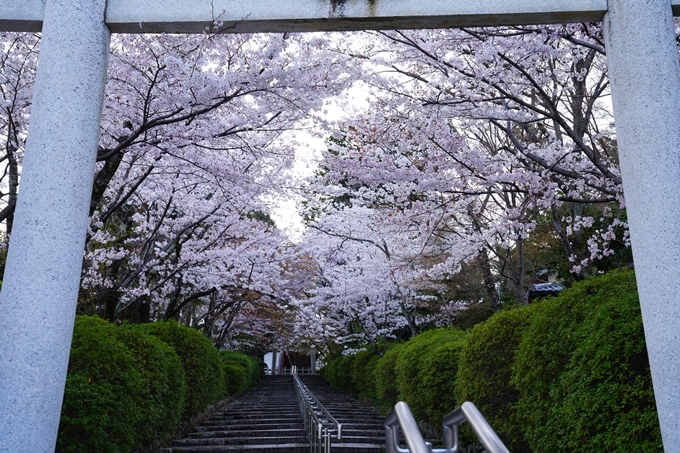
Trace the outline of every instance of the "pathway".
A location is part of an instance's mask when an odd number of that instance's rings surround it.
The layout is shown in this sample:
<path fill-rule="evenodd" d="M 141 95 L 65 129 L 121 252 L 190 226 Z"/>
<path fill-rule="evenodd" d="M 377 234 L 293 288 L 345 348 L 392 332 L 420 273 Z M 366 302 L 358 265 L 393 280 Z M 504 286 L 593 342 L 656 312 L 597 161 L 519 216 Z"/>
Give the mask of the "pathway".
<path fill-rule="evenodd" d="M 186 438 L 172 441 L 172 447 L 161 449 L 159 453 L 214 453 L 233 452 L 256 453 L 309 453 L 309 446 L 294 388 L 292 376 L 267 376 L 261 382 L 201 424 Z M 343 440 L 332 444 L 332 453 L 378 453 L 385 448 L 384 418 L 373 408 L 344 393 L 332 388 L 318 376 L 300 376 L 307 386 L 343 426 Z"/>

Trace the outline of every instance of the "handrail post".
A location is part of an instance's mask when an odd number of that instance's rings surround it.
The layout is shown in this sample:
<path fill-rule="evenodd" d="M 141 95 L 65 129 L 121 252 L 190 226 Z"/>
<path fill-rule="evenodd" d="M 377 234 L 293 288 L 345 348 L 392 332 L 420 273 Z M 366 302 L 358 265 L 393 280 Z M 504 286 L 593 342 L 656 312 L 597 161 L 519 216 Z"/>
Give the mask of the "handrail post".
<path fill-rule="evenodd" d="M 425 442 L 407 403 L 403 402 L 398 402 L 394 407 L 392 411 L 387 417 L 385 422 L 387 443 L 386 448 L 386 453 L 402 453 L 405 451 L 399 448 L 398 443 L 398 430 L 400 427 L 404 434 L 408 449 L 412 453 L 431 453 Z"/>
<path fill-rule="evenodd" d="M 448 426 L 444 423 L 443 430 L 443 443 L 444 449 L 450 450 L 453 453 L 458 452 L 459 448 L 459 427 L 457 424 L 452 426 Z"/>
<path fill-rule="evenodd" d="M 303 414 L 303 419 L 307 432 L 310 445 L 310 453 L 330 453 L 331 446 L 332 442 L 333 432 L 337 433 L 335 437 L 340 441 L 342 438 L 342 426 L 325 408 L 304 384 L 297 374 L 298 370 L 295 366 L 292 368 L 297 397 Z M 329 430 L 329 425 L 333 425 L 333 429 Z"/>
<path fill-rule="evenodd" d="M 448 426 L 451 430 L 455 430 L 455 443 L 457 448 L 458 440 L 458 426 L 462 421 L 467 421 L 481 443 L 489 453 L 509 453 L 509 451 L 481 413 L 472 402 L 465 402 L 460 407 L 453 411 L 444 418 L 444 426 Z"/>
<path fill-rule="evenodd" d="M 432 449 L 432 444 L 424 441 L 416 422 L 406 402 L 398 402 L 385 420 L 386 438 L 385 453 L 458 453 L 460 449 L 459 430 L 459 424 L 468 421 L 477 437 L 488 453 L 510 453 L 506 447 L 474 404 L 470 402 L 466 402 L 445 416 L 443 420 L 443 449 Z M 408 448 L 399 448 L 399 428 L 402 429 Z"/>

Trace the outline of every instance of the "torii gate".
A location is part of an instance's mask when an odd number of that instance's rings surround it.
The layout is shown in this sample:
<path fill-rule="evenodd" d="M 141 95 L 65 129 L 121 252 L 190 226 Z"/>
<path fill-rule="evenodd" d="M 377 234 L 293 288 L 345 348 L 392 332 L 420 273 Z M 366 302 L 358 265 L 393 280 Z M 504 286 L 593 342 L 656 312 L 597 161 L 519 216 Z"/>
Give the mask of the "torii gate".
<path fill-rule="evenodd" d="M 673 26 L 672 7 L 680 14 L 680 0 L 150 0 L 2 0 L 0 7 L 0 31 L 42 31 L 42 42 L 19 197 L 0 301 L 0 453 L 52 452 L 55 446 L 72 333 L 99 134 L 111 32 L 140 33 L 200 33 L 218 19 L 229 32 L 268 32 L 415 28 L 604 21 L 607 52 L 621 164 L 645 329 L 665 452 L 680 452 L 680 67 Z"/>

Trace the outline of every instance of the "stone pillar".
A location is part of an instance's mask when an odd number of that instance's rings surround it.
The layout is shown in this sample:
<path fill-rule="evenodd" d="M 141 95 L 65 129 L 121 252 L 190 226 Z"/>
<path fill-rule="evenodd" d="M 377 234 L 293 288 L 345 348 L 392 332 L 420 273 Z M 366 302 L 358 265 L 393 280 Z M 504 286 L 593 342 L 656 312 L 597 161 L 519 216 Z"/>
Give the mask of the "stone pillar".
<path fill-rule="evenodd" d="M 310 354 L 311 358 L 311 374 L 315 374 L 317 373 L 316 368 L 316 351 L 312 350 Z"/>
<path fill-rule="evenodd" d="M 284 351 L 283 350 L 279 350 L 278 354 L 277 367 L 277 375 L 283 375 L 283 366 L 285 363 Z"/>
<path fill-rule="evenodd" d="M 665 452 L 680 452 L 680 320 L 680 73 L 670 0 L 609 0 L 609 10 L 604 19 L 607 53 L 620 160 L 645 332 Z"/>
<path fill-rule="evenodd" d="M 0 453 L 41 453 L 54 452 L 65 383 L 83 255 L 105 86 L 110 34 L 104 22 L 106 0 L 46 0 L 41 47 L 20 190 L 0 300 Z"/>

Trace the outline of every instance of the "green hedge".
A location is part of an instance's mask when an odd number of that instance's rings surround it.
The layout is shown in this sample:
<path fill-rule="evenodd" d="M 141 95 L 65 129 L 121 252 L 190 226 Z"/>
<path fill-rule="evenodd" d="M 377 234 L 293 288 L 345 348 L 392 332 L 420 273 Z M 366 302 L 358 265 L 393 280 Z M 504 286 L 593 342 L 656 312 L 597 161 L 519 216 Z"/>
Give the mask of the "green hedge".
<path fill-rule="evenodd" d="M 239 392 L 256 384 L 263 375 L 263 368 L 261 362 L 252 357 L 233 351 L 220 351 L 220 357 L 225 365 L 235 365 L 244 370 L 245 374 L 243 385 Z"/>
<path fill-rule="evenodd" d="M 333 386 L 350 393 L 357 393 L 352 381 L 353 367 L 355 358 L 354 354 L 349 356 L 342 356 L 338 357 L 332 361 L 329 371 L 331 381 L 329 381 Z"/>
<path fill-rule="evenodd" d="M 510 383 L 512 366 L 515 359 L 515 355 L 524 331 L 528 326 L 533 312 L 540 303 L 526 307 L 498 312 L 485 322 L 477 325 L 470 331 L 460 356 L 455 389 L 456 400 L 460 403 L 471 400 L 485 416 L 490 424 L 513 453 L 522 453 L 530 451 L 524 437 L 523 427 L 516 421 L 515 406 L 518 399 L 518 392 Z"/>
<path fill-rule="evenodd" d="M 519 422 L 524 424 L 526 439 L 534 452 L 564 451 L 587 452 L 662 451 L 661 442 L 634 275 L 631 271 L 612 273 L 580 282 L 557 297 L 541 302 L 522 338 L 513 368 L 513 383 L 519 392 L 517 411 Z"/>
<path fill-rule="evenodd" d="M 576 284 L 556 297 L 536 302 L 529 306 L 500 312 L 465 333 L 459 330 L 437 329 L 425 332 L 405 343 L 393 346 L 376 359 L 366 352 L 334 359 L 323 370 L 323 375 L 334 386 L 373 398 L 377 405 L 391 407 L 399 400 L 407 401 L 417 419 L 438 427 L 444 415 L 466 400 L 473 401 L 512 451 L 542 453 L 562 451 L 596 453 L 633 451 L 662 452 L 662 448 L 634 275 L 631 270 L 591 278 Z"/>
<path fill-rule="evenodd" d="M 204 410 L 206 406 L 219 400 L 227 395 L 227 383 L 224 372 L 224 365 L 217 350 L 209 339 L 196 330 L 179 324 L 174 321 L 167 321 L 150 324 L 144 324 L 139 327 L 145 332 L 155 336 L 173 348 L 179 356 L 186 374 L 187 392 L 187 402 L 184 413 L 186 417 Z"/>
<path fill-rule="evenodd" d="M 399 355 L 404 348 L 404 344 L 396 344 L 386 351 L 376 364 L 374 374 L 375 379 L 376 397 L 379 403 L 385 407 L 393 407 L 399 400 L 399 396 L 396 377 L 396 365 Z"/>
<path fill-rule="evenodd" d="M 423 333 L 408 341 L 398 356 L 395 367 L 398 393 L 399 400 L 406 402 L 417 419 L 428 421 L 436 425 L 440 424 L 441 420 L 428 420 L 428 410 L 432 405 L 431 400 L 434 396 L 429 389 L 424 388 L 423 376 L 425 372 L 431 372 L 427 367 L 427 362 L 434 351 L 449 343 L 458 343 L 464 336 L 464 332 L 448 329 L 434 329 Z M 455 373 L 448 377 L 452 383 L 455 379 Z M 455 406 L 448 409 L 453 410 Z"/>
<path fill-rule="evenodd" d="M 351 376 L 353 391 L 363 397 L 369 399 L 375 399 L 376 392 L 375 387 L 374 367 L 379 358 L 373 348 L 358 352 L 352 364 Z"/>
<path fill-rule="evenodd" d="M 460 354 L 465 344 L 465 333 L 456 331 L 457 340 L 452 336 L 450 340 L 432 349 L 420 362 L 419 376 L 420 380 L 420 388 L 419 393 L 424 412 L 423 418 L 432 426 L 439 426 L 444 416 L 457 407 L 455 395 L 456 382 L 455 377 L 458 371 Z"/>
<path fill-rule="evenodd" d="M 173 322 L 148 325 L 129 325 L 117 326 L 96 317 L 78 316 L 75 321 L 74 333 L 56 451 L 72 453 L 100 452 L 109 453 L 130 453 L 137 444 L 148 444 L 163 437 L 172 431 L 182 419 L 204 410 L 208 404 L 216 401 L 226 394 L 227 388 L 238 388 L 233 393 L 240 392 L 258 379 L 261 368 L 255 359 L 234 353 L 226 353 L 230 364 L 224 365 L 220 354 L 207 338 L 198 332 Z"/>
<path fill-rule="evenodd" d="M 346 392 L 355 394 L 360 393 L 360 388 L 355 385 L 355 373 L 358 379 L 360 374 L 364 373 L 364 360 L 366 356 L 360 353 L 360 360 L 356 361 L 358 355 L 339 356 L 333 359 L 324 367 L 320 370 L 320 374 L 333 386 Z M 355 371 L 355 364 L 358 366 Z"/>
<path fill-rule="evenodd" d="M 146 383 L 138 361 L 128 347 L 119 339 L 115 325 L 94 317 L 77 317 L 75 326 L 57 443 L 56 452 L 81 453 L 96 452 L 109 453 L 130 452 L 138 440 L 136 429 L 143 420 L 142 406 Z"/>
<path fill-rule="evenodd" d="M 180 359 L 174 349 L 154 336 L 147 334 L 134 326 L 125 326 L 118 331 L 117 336 L 128 348 L 141 366 L 140 371 L 145 382 L 144 395 L 141 408 L 142 421 L 137 424 L 136 431 L 139 436 L 137 443 L 149 442 L 162 437 L 171 432 L 176 425 L 180 423 L 187 396 L 186 375 Z"/>
<path fill-rule="evenodd" d="M 244 391 L 247 387 L 247 374 L 246 370 L 237 364 L 227 363 L 225 366 L 225 375 L 227 386 L 228 395 L 236 395 Z"/>

